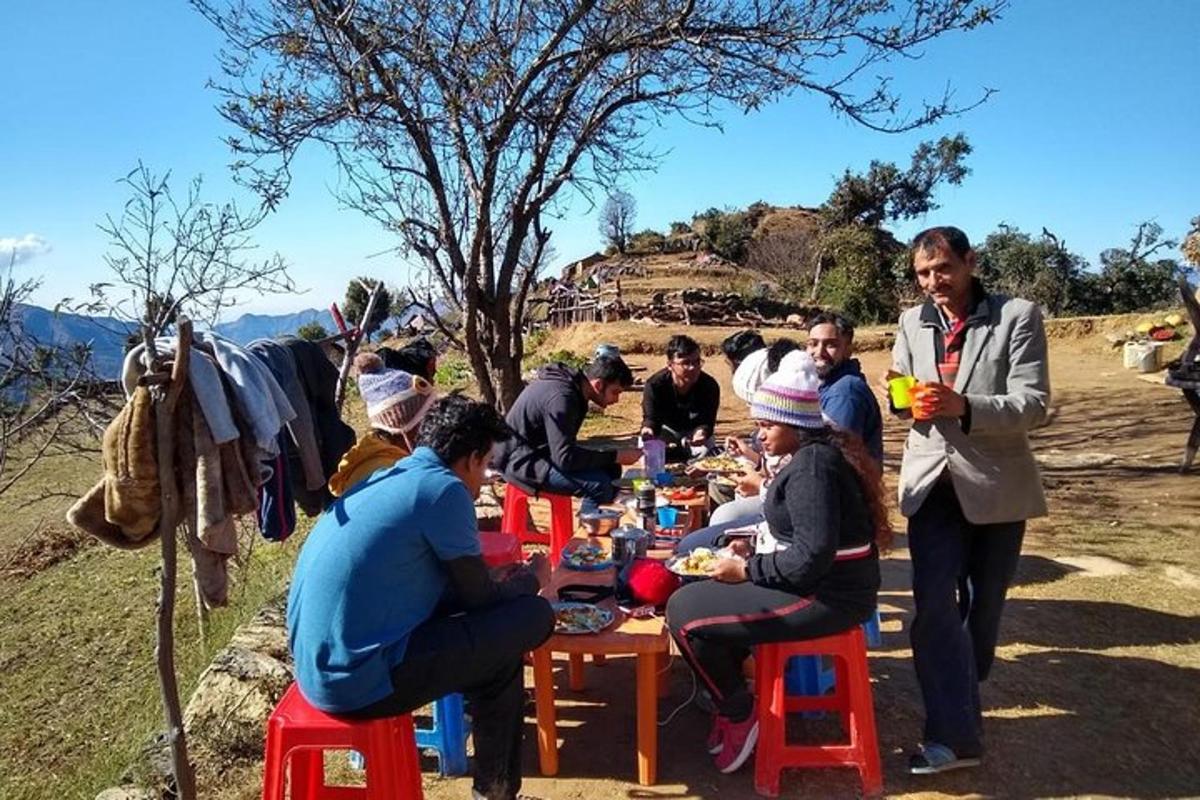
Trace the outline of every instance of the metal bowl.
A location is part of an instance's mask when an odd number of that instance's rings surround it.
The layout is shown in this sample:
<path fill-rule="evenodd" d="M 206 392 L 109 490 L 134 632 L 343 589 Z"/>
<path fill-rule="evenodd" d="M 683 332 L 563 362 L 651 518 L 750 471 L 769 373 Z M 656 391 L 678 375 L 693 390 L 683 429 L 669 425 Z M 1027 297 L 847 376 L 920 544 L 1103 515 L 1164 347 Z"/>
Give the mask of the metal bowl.
<path fill-rule="evenodd" d="M 581 513 L 579 517 L 579 522 L 589 536 L 605 536 L 617 527 L 622 516 L 621 512 L 607 509 L 601 509 L 593 512 Z"/>

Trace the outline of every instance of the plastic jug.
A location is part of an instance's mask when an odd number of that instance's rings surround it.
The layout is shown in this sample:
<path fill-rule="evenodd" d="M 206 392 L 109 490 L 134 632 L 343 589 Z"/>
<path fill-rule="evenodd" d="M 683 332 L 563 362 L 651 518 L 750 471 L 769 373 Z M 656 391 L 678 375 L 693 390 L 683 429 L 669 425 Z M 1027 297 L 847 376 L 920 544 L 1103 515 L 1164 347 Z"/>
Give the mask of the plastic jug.
<path fill-rule="evenodd" d="M 643 440 L 643 458 L 645 473 L 650 476 L 656 476 L 665 470 L 666 456 L 666 443 L 658 438 L 648 437 Z"/>

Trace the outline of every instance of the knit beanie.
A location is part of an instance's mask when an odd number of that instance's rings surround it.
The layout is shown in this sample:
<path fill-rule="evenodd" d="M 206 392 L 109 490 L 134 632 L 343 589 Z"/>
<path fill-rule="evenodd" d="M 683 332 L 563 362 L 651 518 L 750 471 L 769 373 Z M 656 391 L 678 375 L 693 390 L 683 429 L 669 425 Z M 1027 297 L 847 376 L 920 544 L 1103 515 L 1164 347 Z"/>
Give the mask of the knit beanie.
<path fill-rule="evenodd" d="M 769 374 L 767 365 L 769 350 L 764 347 L 752 352 L 744 358 L 735 371 L 732 378 L 732 384 L 735 395 L 746 403 L 751 403 L 755 393 Z"/>
<path fill-rule="evenodd" d="M 819 398 L 820 379 L 812 359 L 805 351 L 792 351 L 781 361 L 779 369 L 765 380 L 755 393 L 751 406 L 752 419 L 780 423 L 802 428 L 820 428 L 825 426 L 820 407 Z"/>
<path fill-rule="evenodd" d="M 406 433 L 418 425 L 436 398 L 432 385 L 421 376 L 415 376 L 403 370 L 385 368 L 382 358 L 374 353 L 363 353 L 356 357 L 355 364 L 358 375 L 358 387 L 366 406 L 369 419 L 374 428 L 393 433 Z"/>

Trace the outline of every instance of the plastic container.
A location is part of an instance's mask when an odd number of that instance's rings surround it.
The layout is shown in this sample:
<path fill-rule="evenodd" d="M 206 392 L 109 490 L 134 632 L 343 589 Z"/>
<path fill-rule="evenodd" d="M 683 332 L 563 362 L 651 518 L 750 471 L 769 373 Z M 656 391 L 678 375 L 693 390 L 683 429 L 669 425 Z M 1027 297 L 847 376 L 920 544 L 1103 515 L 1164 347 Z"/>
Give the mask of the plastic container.
<path fill-rule="evenodd" d="M 661 506 L 656 509 L 658 524 L 660 528 L 673 528 L 677 523 L 679 510 L 671 506 Z"/>
<path fill-rule="evenodd" d="M 1126 368 L 1134 369 L 1141 373 L 1148 373 L 1158 371 L 1161 367 L 1162 344 L 1158 342 L 1131 342 L 1125 344 L 1123 352 L 1123 363 Z"/>
<path fill-rule="evenodd" d="M 912 376 L 905 375 L 890 379 L 888 385 L 889 395 L 893 408 L 900 410 L 910 408 L 913 403 L 913 391 L 917 384 L 917 379 Z"/>
<path fill-rule="evenodd" d="M 656 438 L 648 437 L 643 440 L 643 464 L 646 475 L 657 476 L 665 470 L 666 458 L 666 442 Z"/>
<path fill-rule="evenodd" d="M 912 401 L 911 406 L 913 419 L 918 420 L 927 420 L 933 418 L 933 407 L 924 399 L 929 390 L 918 382 L 911 392 Z"/>

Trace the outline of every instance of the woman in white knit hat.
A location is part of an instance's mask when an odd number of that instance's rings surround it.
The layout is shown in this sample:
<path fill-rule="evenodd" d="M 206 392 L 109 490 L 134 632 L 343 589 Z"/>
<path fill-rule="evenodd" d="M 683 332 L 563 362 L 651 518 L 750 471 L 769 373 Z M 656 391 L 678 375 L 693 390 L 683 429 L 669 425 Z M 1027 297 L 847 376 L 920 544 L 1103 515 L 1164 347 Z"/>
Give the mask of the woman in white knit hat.
<path fill-rule="evenodd" d="M 719 771 L 727 773 L 740 769 L 754 749 L 758 736 L 753 697 L 748 690 L 742 664 L 754 644 L 808 639 L 837 633 L 867 620 L 875 610 L 880 579 L 877 554 L 890 543 L 891 530 L 887 520 L 879 467 L 857 437 L 830 428 L 822 417 L 819 404 L 819 377 L 799 359 L 783 365 L 756 390 L 750 409 L 766 454 L 791 457 L 768 487 L 764 500 L 765 521 L 760 523 L 757 553 L 739 542 L 740 556 L 719 559 L 706 580 L 685 585 L 669 599 L 666 615 L 671 634 L 717 707 L 707 745 Z"/>
<path fill-rule="evenodd" d="M 355 367 L 359 392 L 365 404 L 372 430 L 355 444 L 341 459 L 338 470 L 330 479 L 329 488 L 333 495 L 341 496 L 357 483 L 379 469 L 388 467 L 411 454 L 413 447 L 412 436 L 437 396 L 432 385 L 424 377 L 401 370 L 387 368 L 381 357 L 374 353 L 362 353 L 355 358 Z"/>

